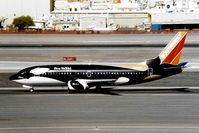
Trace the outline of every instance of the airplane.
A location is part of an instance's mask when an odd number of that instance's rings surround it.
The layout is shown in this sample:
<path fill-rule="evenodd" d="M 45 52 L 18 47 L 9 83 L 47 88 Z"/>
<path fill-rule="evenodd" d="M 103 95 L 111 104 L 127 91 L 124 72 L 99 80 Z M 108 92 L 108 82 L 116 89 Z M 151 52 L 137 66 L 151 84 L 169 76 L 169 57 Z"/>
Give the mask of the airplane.
<path fill-rule="evenodd" d="M 143 83 L 160 79 L 164 78 L 181 73 L 186 66 L 187 62 L 181 62 L 180 64 L 180 60 L 182 53 L 183 48 L 186 38 L 187 32 L 178 32 L 157 57 L 152 59 L 147 60 L 144 62 L 135 64 L 133 63 L 108 64 L 104 65 L 96 64 L 73 64 L 51 65 L 47 65 L 35 66 L 26 68 L 11 76 L 10 80 L 18 83 L 22 85 L 22 87 L 28 88 L 32 93 L 35 87 L 48 86 L 65 86 L 69 92 L 71 91 L 82 92 L 86 92 L 91 89 L 99 90 L 103 88 L 100 87 L 109 86 L 119 86 L 137 84 Z"/>

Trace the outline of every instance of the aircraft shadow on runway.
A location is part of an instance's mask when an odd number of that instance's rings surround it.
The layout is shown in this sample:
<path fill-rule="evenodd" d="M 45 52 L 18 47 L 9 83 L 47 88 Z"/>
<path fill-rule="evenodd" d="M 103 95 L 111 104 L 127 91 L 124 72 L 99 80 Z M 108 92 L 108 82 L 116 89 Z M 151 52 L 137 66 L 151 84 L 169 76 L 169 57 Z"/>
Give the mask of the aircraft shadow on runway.
<path fill-rule="evenodd" d="M 0 91 L 0 94 L 99 94 L 115 96 L 122 96 L 124 94 L 168 94 L 185 93 L 194 93 L 199 94 L 199 90 L 190 89 L 185 87 L 180 88 L 178 87 L 174 87 L 166 89 L 134 89 L 132 86 L 132 89 L 118 89 L 108 88 L 104 88 L 100 90 L 93 89 L 86 92 L 79 92 L 73 91 L 69 92 L 65 90 L 35 90 L 35 91 L 31 93 L 30 91 L 26 90 L 14 90 L 16 91 L 10 90 L 6 90 Z"/>

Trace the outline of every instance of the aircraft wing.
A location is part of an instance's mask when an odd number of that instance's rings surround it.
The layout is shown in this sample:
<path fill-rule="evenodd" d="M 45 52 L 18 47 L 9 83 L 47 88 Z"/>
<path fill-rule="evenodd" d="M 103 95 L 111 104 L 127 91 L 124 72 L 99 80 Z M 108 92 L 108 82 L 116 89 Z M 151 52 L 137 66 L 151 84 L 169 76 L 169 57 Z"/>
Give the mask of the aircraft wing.
<path fill-rule="evenodd" d="M 76 81 L 80 82 L 78 83 L 84 84 L 90 87 L 95 86 L 105 86 L 114 85 L 118 84 L 116 85 L 124 84 L 128 82 L 129 82 L 130 79 L 129 79 L 125 77 L 119 77 L 121 78 L 113 79 L 77 79 Z"/>
<path fill-rule="evenodd" d="M 81 80 L 85 82 L 90 86 L 101 85 L 99 86 L 104 85 L 108 85 L 113 84 L 118 80 L 116 79 L 78 79 L 79 82 Z"/>
<path fill-rule="evenodd" d="M 112 85 L 118 80 L 116 79 L 78 79 L 74 80 L 72 82 L 72 80 L 68 82 L 68 86 L 69 90 L 74 90 L 83 91 L 87 89 L 88 88 L 96 86 L 107 86 Z"/>

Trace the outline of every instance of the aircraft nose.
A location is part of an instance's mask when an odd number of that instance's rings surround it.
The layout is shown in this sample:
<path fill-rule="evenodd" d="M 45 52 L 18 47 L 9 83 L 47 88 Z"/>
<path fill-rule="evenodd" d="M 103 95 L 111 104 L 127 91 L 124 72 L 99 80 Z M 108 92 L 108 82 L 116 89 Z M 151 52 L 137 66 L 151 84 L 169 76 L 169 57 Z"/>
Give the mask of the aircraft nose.
<path fill-rule="evenodd" d="M 17 74 L 13 74 L 15 75 L 10 76 L 9 80 L 13 80 L 11 81 L 16 80 L 18 79 L 18 75 Z"/>

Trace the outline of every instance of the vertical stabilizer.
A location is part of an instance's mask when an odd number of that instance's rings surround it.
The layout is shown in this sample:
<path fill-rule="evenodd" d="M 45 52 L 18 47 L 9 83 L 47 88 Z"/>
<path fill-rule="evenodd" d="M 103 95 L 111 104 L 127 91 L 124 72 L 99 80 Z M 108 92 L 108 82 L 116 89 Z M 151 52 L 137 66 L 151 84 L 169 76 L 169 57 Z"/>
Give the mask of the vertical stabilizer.
<path fill-rule="evenodd" d="M 178 32 L 175 36 L 168 44 L 159 55 L 160 61 L 161 59 L 161 64 L 170 64 L 177 65 L 179 62 L 182 52 L 183 48 L 186 38 L 187 32 Z"/>

